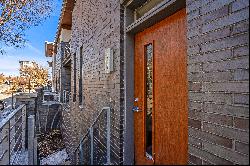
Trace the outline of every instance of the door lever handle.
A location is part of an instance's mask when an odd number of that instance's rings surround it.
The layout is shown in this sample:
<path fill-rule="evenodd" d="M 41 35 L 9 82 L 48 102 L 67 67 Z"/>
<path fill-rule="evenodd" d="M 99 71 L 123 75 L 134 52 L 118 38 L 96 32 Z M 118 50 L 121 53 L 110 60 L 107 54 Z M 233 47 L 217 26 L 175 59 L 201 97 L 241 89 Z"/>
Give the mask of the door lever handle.
<path fill-rule="evenodd" d="M 142 112 L 142 110 L 140 110 L 138 106 L 134 106 L 132 109 L 133 112 Z"/>

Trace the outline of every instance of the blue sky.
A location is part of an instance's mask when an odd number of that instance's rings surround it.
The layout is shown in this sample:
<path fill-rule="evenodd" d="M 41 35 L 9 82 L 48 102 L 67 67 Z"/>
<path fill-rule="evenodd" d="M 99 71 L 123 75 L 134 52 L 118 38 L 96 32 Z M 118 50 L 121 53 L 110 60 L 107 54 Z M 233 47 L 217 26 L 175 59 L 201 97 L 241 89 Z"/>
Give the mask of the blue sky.
<path fill-rule="evenodd" d="M 47 61 L 51 59 L 45 57 L 44 49 L 44 45 L 45 41 L 54 41 L 55 36 L 59 19 L 62 4 L 62 0 L 55 0 L 55 9 L 52 14 L 51 17 L 46 20 L 40 25 L 36 27 L 32 27 L 32 28 L 26 31 L 26 38 L 29 40 L 25 48 L 20 49 L 16 49 L 9 47 L 5 48 L 6 54 L 4 55 L 0 55 L 0 73 L 4 73 L 6 75 L 18 75 L 19 73 L 18 69 L 19 67 L 19 60 L 30 60 L 35 61 L 39 64 L 49 69 Z"/>

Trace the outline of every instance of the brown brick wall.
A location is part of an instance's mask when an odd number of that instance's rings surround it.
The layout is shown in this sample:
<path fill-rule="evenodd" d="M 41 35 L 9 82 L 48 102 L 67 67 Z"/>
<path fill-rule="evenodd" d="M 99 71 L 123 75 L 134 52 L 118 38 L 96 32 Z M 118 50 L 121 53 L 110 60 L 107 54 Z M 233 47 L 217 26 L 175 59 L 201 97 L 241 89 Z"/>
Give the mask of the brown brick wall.
<path fill-rule="evenodd" d="M 188 48 L 188 69 L 189 91 L 189 164 L 249 164 L 249 69 L 249 0 L 187 0 L 187 11 L 188 15 L 187 24 Z"/>
<path fill-rule="evenodd" d="M 121 13 L 123 13 L 118 0 L 111 0 L 107 1 L 99 0 L 89 0 L 87 1 L 77 0 L 72 15 L 72 30 L 71 49 L 72 57 L 76 53 L 76 62 L 72 59 L 71 88 L 72 95 L 74 92 L 74 88 L 76 85 L 76 102 L 71 103 L 71 109 L 69 114 L 70 118 L 71 128 L 72 145 L 75 146 L 79 143 L 80 138 L 85 134 L 87 130 L 97 117 L 102 108 L 110 106 L 112 108 L 111 115 L 111 161 L 115 164 L 121 164 L 123 161 L 122 147 L 123 148 L 123 98 L 123 73 L 123 61 L 121 33 L 122 20 L 120 19 Z M 105 73 L 104 62 L 105 49 L 112 48 L 114 52 L 114 71 L 110 74 Z M 80 57 L 81 55 L 83 59 L 82 69 L 83 77 L 83 91 L 81 92 L 83 96 L 83 109 L 79 109 L 79 89 L 80 69 Z M 74 80 L 74 72 L 76 72 L 76 83 Z M 82 54 L 80 55 L 80 51 L 82 46 Z M 75 63 L 76 63 L 76 71 L 74 69 Z"/>
<path fill-rule="evenodd" d="M 249 50 L 249 4 L 248 0 L 187 0 L 187 9 L 188 63 L 189 97 L 189 164 L 249 164 Z M 103 107 L 110 106 L 113 110 L 111 115 L 112 128 L 111 159 L 117 164 L 121 164 L 123 160 L 124 85 L 123 80 L 124 75 L 123 64 L 123 10 L 120 5 L 118 0 L 111 0 L 107 1 L 99 0 L 91 0 L 85 1 L 77 0 L 73 12 L 71 48 L 72 55 L 71 91 L 73 95 L 76 86 L 76 102 L 71 102 L 71 110 L 67 113 L 68 131 L 68 147 L 76 147 L 80 140 Z M 104 70 L 104 55 L 105 49 L 110 47 L 114 49 L 114 71 L 110 74 L 106 74 Z M 80 68 L 80 56 L 83 57 L 82 71 L 83 75 L 83 109 L 79 109 L 79 88 Z M 76 61 L 72 60 L 75 53 Z M 76 73 L 76 81 L 74 81 L 74 74 Z M 82 52 L 80 55 L 80 48 L 82 48 Z M 76 69 L 72 68 L 76 65 Z"/>

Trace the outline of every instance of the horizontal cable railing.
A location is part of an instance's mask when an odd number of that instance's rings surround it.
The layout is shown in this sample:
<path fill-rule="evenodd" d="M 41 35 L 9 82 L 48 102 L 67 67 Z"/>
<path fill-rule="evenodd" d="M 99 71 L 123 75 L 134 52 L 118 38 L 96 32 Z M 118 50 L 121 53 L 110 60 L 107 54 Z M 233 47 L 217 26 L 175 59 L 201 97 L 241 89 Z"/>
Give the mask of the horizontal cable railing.
<path fill-rule="evenodd" d="M 77 165 L 109 165 L 111 164 L 110 151 L 110 139 L 111 135 L 110 130 L 110 114 L 111 110 L 110 107 L 104 107 L 100 113 L 97 118 L 88 130 L 88 131 L 85 136 L 81 139 L 80 143 L 75 151 L 73 155 L 74 156 L 73 163 Z"/>
<path fill-rule="evenodd" d="M 9 165 L 21 163 L 21 161 L 19 161 L 22 156 L 17 154 L 25 151 L 26 127 L 26 107 L 25 105 L 21 105 L 0 122 L 0 165 Z"/>

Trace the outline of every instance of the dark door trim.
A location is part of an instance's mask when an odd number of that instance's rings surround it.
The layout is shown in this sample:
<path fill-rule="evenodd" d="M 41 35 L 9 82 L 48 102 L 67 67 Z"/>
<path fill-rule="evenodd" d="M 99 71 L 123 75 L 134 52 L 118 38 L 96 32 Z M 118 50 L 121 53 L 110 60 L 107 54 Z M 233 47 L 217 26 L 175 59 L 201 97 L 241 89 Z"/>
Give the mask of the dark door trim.
<path fill-rule="evenodd" d="M 121 8 L 124 8 L 124 13 L 121 13 L 121 15 L 124 15 L 124 25 L 123 23 L 125 33 L 124 38 L 124 79 L 125 87 L 124 85 L 125 97 L 124 95 L 125 101 L 125 111 L 124 118 L 125 122 L 124 131 L 124 137 L 123 164 L 130 165 L 134 164 L 134 112 L 133 114 L 132 109 L 134 102 L 134 40 L 135 34 L 142 31 L 151 26 L 182 9 L 186 7 L 186 0 L 165 0 L 154 8 L 148 12 L 142 17 L 134 22 L 133 3 L 139 0 L 121 0 Z"/>

